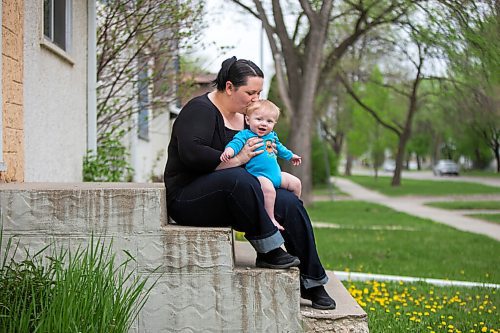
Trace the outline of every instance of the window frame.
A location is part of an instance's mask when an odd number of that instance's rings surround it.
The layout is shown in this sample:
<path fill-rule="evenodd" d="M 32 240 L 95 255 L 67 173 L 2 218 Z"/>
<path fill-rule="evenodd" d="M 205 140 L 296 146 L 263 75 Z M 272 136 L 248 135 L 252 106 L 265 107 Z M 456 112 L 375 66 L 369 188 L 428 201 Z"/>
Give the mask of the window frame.
<path fill-rule="evenodd" d="M 41 16 L 41 30 L 40 45 L 59 56 L 64 60 L 73 65 L 75 63 L 71 55 L 73 39 L 72 41 L 73 18 L 72 14 L 73 10 L 73 0 L 61 0 L 65 2 L 65 6 L 64 43 L 64 47 L 58 44 L 54 40 L 54 13 L 53 9 L 55 0 L 45 0 L 42 1 Z M 45 9 L 46 1 L 48 2 L 52 9 L 51 12 L 51 16 L 49 19 L 51 25 L 50 28 L 50 34 L 53 36 L 47 36 L 45 33 L 46 24 L 45 19 Z"/>

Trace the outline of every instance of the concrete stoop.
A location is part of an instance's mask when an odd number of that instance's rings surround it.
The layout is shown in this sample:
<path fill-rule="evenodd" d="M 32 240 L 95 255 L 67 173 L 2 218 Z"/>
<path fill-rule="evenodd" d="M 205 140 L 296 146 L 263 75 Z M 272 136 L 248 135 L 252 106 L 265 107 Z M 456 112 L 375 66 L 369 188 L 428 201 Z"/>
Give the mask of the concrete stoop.
<path fill-rule="evenodd" d="M 300 309 L 302 325 L 302 331 L 309 333 L 321 333 L 325 332 L 342 333 L 368 333 L 368 318 L 366 313 L 359 304 L 355 301 L 341 282 L 331 271 L 327 271 L 329 282 L 325 287 L 329 294 L 335 299 L 337 306 L 335 310 L 319 310 L 311 307 L 311 302 L 303 299 L 300 302 Z M 248 242 L 239 242 L 235 242 L 236 265 L 240 267 L 245 267 L 248 269 L 255 269 L 255 253 Z"/>
<path fill-rule="evenodd" d="M 366 324 L 366 313 L 337 317 L 338 310 L 319 312 L 300 304 L 299 277 L 298 269 L 274 270 L 243 267 L 236 262 L 232 231 L 228 228 L 194 228 L 167 224 L 164 184 L 98 183 L 76 183 L 68 184 L 46 183 L 0 184 L 0 215 L 4 234 L 3 247 L 10 236 L 19 241 L 21 247 L 27 246 L 32 253 L 52 243 L 72 249 L 88 243 L 92 234 L 105 242 L 111 242 L 119 262 L 127 258 L 124 249 L 136 259 L 134 269 L 137 274 L 152 274 L 150 281 L 158 279 L 131 332 L 368 332 L 359 325 L 360 320 Z M 354 320 L 358 325 L 351 324 L 349 320 Z"/>
<path fill-rule="evenodd" d="M 333 296 L 337 304 L 337 308 L 332 311 L 319 310 L 311 308 L 309 302 L 301 301 L 301 311 L 304 331 L 317 333 L 324 332 L 347 333 L 369 333 L 367 313 L 362 309 L 345 288 L 339 279 L 331 272 L 327 272 L 329 278 L 329 282 L 326 287 L 329 294 Z"/>

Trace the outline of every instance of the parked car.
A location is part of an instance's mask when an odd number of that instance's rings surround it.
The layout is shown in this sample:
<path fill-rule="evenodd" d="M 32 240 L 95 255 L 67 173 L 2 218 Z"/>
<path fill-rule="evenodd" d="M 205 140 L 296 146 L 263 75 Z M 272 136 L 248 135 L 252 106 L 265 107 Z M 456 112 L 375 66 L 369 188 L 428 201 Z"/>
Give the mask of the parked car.
<path fill-rule="evenodd" d="M 395 161 L 393 160 L 385 160 L 382 166 L 382 169 L 387 172 L 394 172 L 396 167 Z"/>
<path fill-rule="evenodd" d="M 446 175 L 454 175 L 458 176 L 459 174 L 459 168 L 458 164 L 451 160 L 439 160 L 435 166 L 433 167 L 433 171 L 434 175 L 439 175 L 437 176 Z"/>

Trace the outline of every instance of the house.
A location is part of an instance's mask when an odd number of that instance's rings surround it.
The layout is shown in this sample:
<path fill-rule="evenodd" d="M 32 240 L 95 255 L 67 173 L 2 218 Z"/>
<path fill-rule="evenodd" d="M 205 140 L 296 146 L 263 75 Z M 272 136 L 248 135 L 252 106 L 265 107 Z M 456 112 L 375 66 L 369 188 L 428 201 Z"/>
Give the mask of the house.
<path fill-rule="evenodd" d="M 3 140 L 2 155 L 3 163 L 2 180 L 12 182 L 65 182 L 82 181 L 82 159 L 90 145 L 92 123 L 87 120 L 92 116 L 92 100 L 96 99 L 92 91 L 92 58 L 86 56 L 94 49 L 88 45 L 95 44 L 95 39 L 89 38 L 88 30 L 95 27 L 95 18 L 87 0 L 59 1 L 54 0 L 44 1 L 7 0 L 2 3 L 1 15 L 2 25 L 2 114 L 3 122 L 1 128 Z"/>
<path fill-rule="evenodd" d="M 0 4 L 0 21 L 2 29 L 0 40 L 1 55 L 0 72 L 2 87 L 0 94 L 0 156 L 0 182 L 82 182 L 82 163 L 87 150 L 96 150 L 96 1 L 82 0 L 47 0 L 43 1 L 3 0 Z M 151 121 L 152 117 L 143 116 L 153 111 L 144 109 L 142 122 L 136 118 L 131 121 L 142 126 L 141 131 L 131 131 L 124 142 L 131 152 L 130 163 L 135 169 L 134 181 L 149 181 L 162 174 L 166 156 L 165 152 L 170 134 L 170 118 L 168 114 Z M 144 140 L 144 133 L 149 133 Z M 136 90 L 130 94 L 138 94 Z"/>

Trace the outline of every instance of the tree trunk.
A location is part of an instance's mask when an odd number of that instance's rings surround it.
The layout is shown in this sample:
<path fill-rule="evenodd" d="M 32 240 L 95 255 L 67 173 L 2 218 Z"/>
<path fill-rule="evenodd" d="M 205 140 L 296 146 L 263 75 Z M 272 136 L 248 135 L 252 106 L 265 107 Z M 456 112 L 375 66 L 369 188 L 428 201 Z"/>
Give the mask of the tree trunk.
<path fill-rule="evenodd" d="M 494 153 L 496 161 L 497 167 L 496 172 L 499 173 L 500 173 L 500 149 L 499 145 L 497 145 L 495 151 L 494 149 Z"/>
<path fill-rule="evenodd" d="M 401 184 L 401 175 L 404 156 L 406 144 L 409 138 L 409 132 L 403 131 L 399 137 L 398 147 L 395 162 L 395 169 L 391 184 L 393 186 L 400 186 Z"/>
<path fill-rule="evenodd" d="M 352 170 L 353 157 L 352 155 L 348 153 L 347 155 L 345 168 L 344 175 L 347 176 L 351 176 L 352 174 L 351 170 Z"/>

